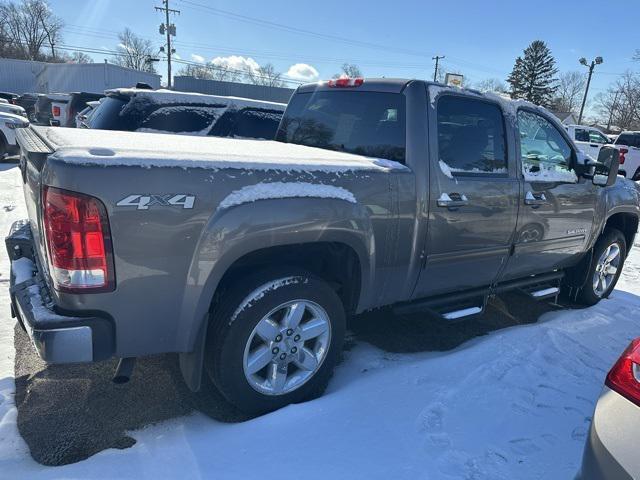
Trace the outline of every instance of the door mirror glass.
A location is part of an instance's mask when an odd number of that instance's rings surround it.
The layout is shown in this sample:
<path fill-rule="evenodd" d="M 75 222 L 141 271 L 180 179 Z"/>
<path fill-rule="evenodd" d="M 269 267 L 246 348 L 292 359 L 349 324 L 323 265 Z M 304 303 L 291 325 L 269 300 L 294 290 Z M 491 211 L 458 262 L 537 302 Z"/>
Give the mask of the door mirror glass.
<path fill-rule="evenodd" d="M 615 184 L 618 173 L 619 165 L 619 150 L 610 146 L 603 146 L 599 152 L 598 159 L 593 178 L 593 184 L 601 186 L 610 186 Z"/>

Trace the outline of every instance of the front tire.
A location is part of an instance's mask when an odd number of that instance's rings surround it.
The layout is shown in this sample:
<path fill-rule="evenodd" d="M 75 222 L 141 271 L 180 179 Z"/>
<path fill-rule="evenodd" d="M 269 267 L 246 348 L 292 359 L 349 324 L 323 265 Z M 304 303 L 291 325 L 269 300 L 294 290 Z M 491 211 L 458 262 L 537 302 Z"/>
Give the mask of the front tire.
<path fill-rule="evenodd" d="M 207 340 L 206 369 L 211 380 L 228 401 L 247 414 L 259 414 L 278 409 L 288 404 L 301 402 L 320 396 L 326 388 L 342 348 L 345 328 L 345 312 L 340 298 L 326 282 L 306 272 L 291 270 L 283 273 L 265 272 L 247 280 L 244 287 L 233 287 L 225 293 L 219 307 L 215 309 Z"/>
<path fill-rule="evenodd" d="M 620 276 L 627 253 L 626 241 L 624 235 L 618 229 L 606 229 L 594 246 L 593 257 L 586 281 L 579 294 L 578 299 L 584 305 L 593 305 L 597 303 L 602 299 L 608 297 L 613 290 Z"/>

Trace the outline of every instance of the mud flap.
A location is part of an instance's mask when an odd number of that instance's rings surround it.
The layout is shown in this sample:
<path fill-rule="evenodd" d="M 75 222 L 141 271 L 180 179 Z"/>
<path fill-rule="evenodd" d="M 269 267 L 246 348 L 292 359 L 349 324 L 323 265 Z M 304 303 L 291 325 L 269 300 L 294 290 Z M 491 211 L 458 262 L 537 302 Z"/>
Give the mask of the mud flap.
<path fill-rule="evenodd" d="M 203 320 L 197 336 L 194 350 L 191 352 L 179 353 L 179 359 L 180 369 L 184 380 L 186 384 L 191 391 L 196 392 L 201 389 L 204 356 L 208 325 L 210 320 L 208 313 Z"/>

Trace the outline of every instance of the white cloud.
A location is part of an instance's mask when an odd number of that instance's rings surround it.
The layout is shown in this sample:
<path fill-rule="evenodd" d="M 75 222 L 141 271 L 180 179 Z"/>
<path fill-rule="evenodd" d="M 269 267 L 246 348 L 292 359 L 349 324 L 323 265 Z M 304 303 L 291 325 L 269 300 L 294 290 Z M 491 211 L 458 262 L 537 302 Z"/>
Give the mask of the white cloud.
<path fill-rule="evenodd" d="M 233 55 L 225 57 L 217 57 L 213 59 L 211 63 L 219 67 L 224 67 L 233 70 L 244 71 L 251 70 L 255 72 L 259 69 L 259 65 L 253 58 Z"/>
<path fill-rule="evenodd" d="M 192 60 L 199 63 L 203 63 L 205 62 L 205 58 L 199 55 L 195 54 L 192 53 L 191 56 Z"/>
<path fill-rule="evenodd" d="M 289 77 L 297 80 L 308 81 L 313 81 L 319 79 L 319 72 L 313 66 L 303 63 L 296 63 L 298 64 L 291 65 L 286 74 Z"/>

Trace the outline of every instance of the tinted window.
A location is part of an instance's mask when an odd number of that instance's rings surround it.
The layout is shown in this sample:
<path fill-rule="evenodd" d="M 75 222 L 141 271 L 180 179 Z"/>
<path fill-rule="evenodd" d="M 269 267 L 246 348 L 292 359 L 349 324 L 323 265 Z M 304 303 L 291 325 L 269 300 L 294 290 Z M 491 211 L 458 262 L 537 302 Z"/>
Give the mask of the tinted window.
<path fill-rule="evenodd" d="M 89 124 L 89 128 L 95 129 L 116 130 L 132 130 L 136 127 L 130 122 L 128 122 L 120 116 L 120 114 L 127 103 L 127 100 L 116 97 L 107 97 L 95 110 L 90 119 Z"/>
<path fill-rule="evenodd" d="M 336 90 L 297 94 L 291 99 L 275 139 L 282 142 L 299 144 L 393 160 L 401 162 L 405 161 L 405 100 L 402 94 Z"/>
<path fill-rule="evenodd" d="M 623 133 L 618 136 L 615 142 L 616 146 L 617 145 L 631 146 L 640 148 L 640 133 Z"/>
<path fill-rule="evenodd" d="M 578 141 L 585 142 L 589 142 L 589 133 L 587 130 L 583 129 L 575 129 L 575 140 Z"/>
<path fill-rule="evenodd" d="M 215 108 L 188 106 L 165 106 L 157 109 L 150 114 L 141 124 L 137 130 L 148 130 L 177 133 L 189 133 L 206 135 L 218 116 Z"/>
<path fill-rule="evenodd" d="M 577 181 L 575 174 L 570 168 L 573 152 L 569 144 L 555 126 L 545 118 L 535 113 L 521 109 L 518 113 L 518 125 L 520 136 L 521 152 L 523 173 L 526 179 L 532 181 Z"/>
<path fill-rule="evenodd" d="M 280 111 L 255 108 L 246 108 L 237 112 L 234 123 L 229 133 L 229 136 L 268 139 L 274 139 L 283 113 Z"/>
<path fill-rule="evenodd" d="M 454 175 L 484 174 L 489 173 L 507 175 L 507 166 L 503 114 L 497 105 L 472 99 L 449 95 L 439 98 L 437 105 L 438 139 L 439 160 L 445 163 Z"/>

